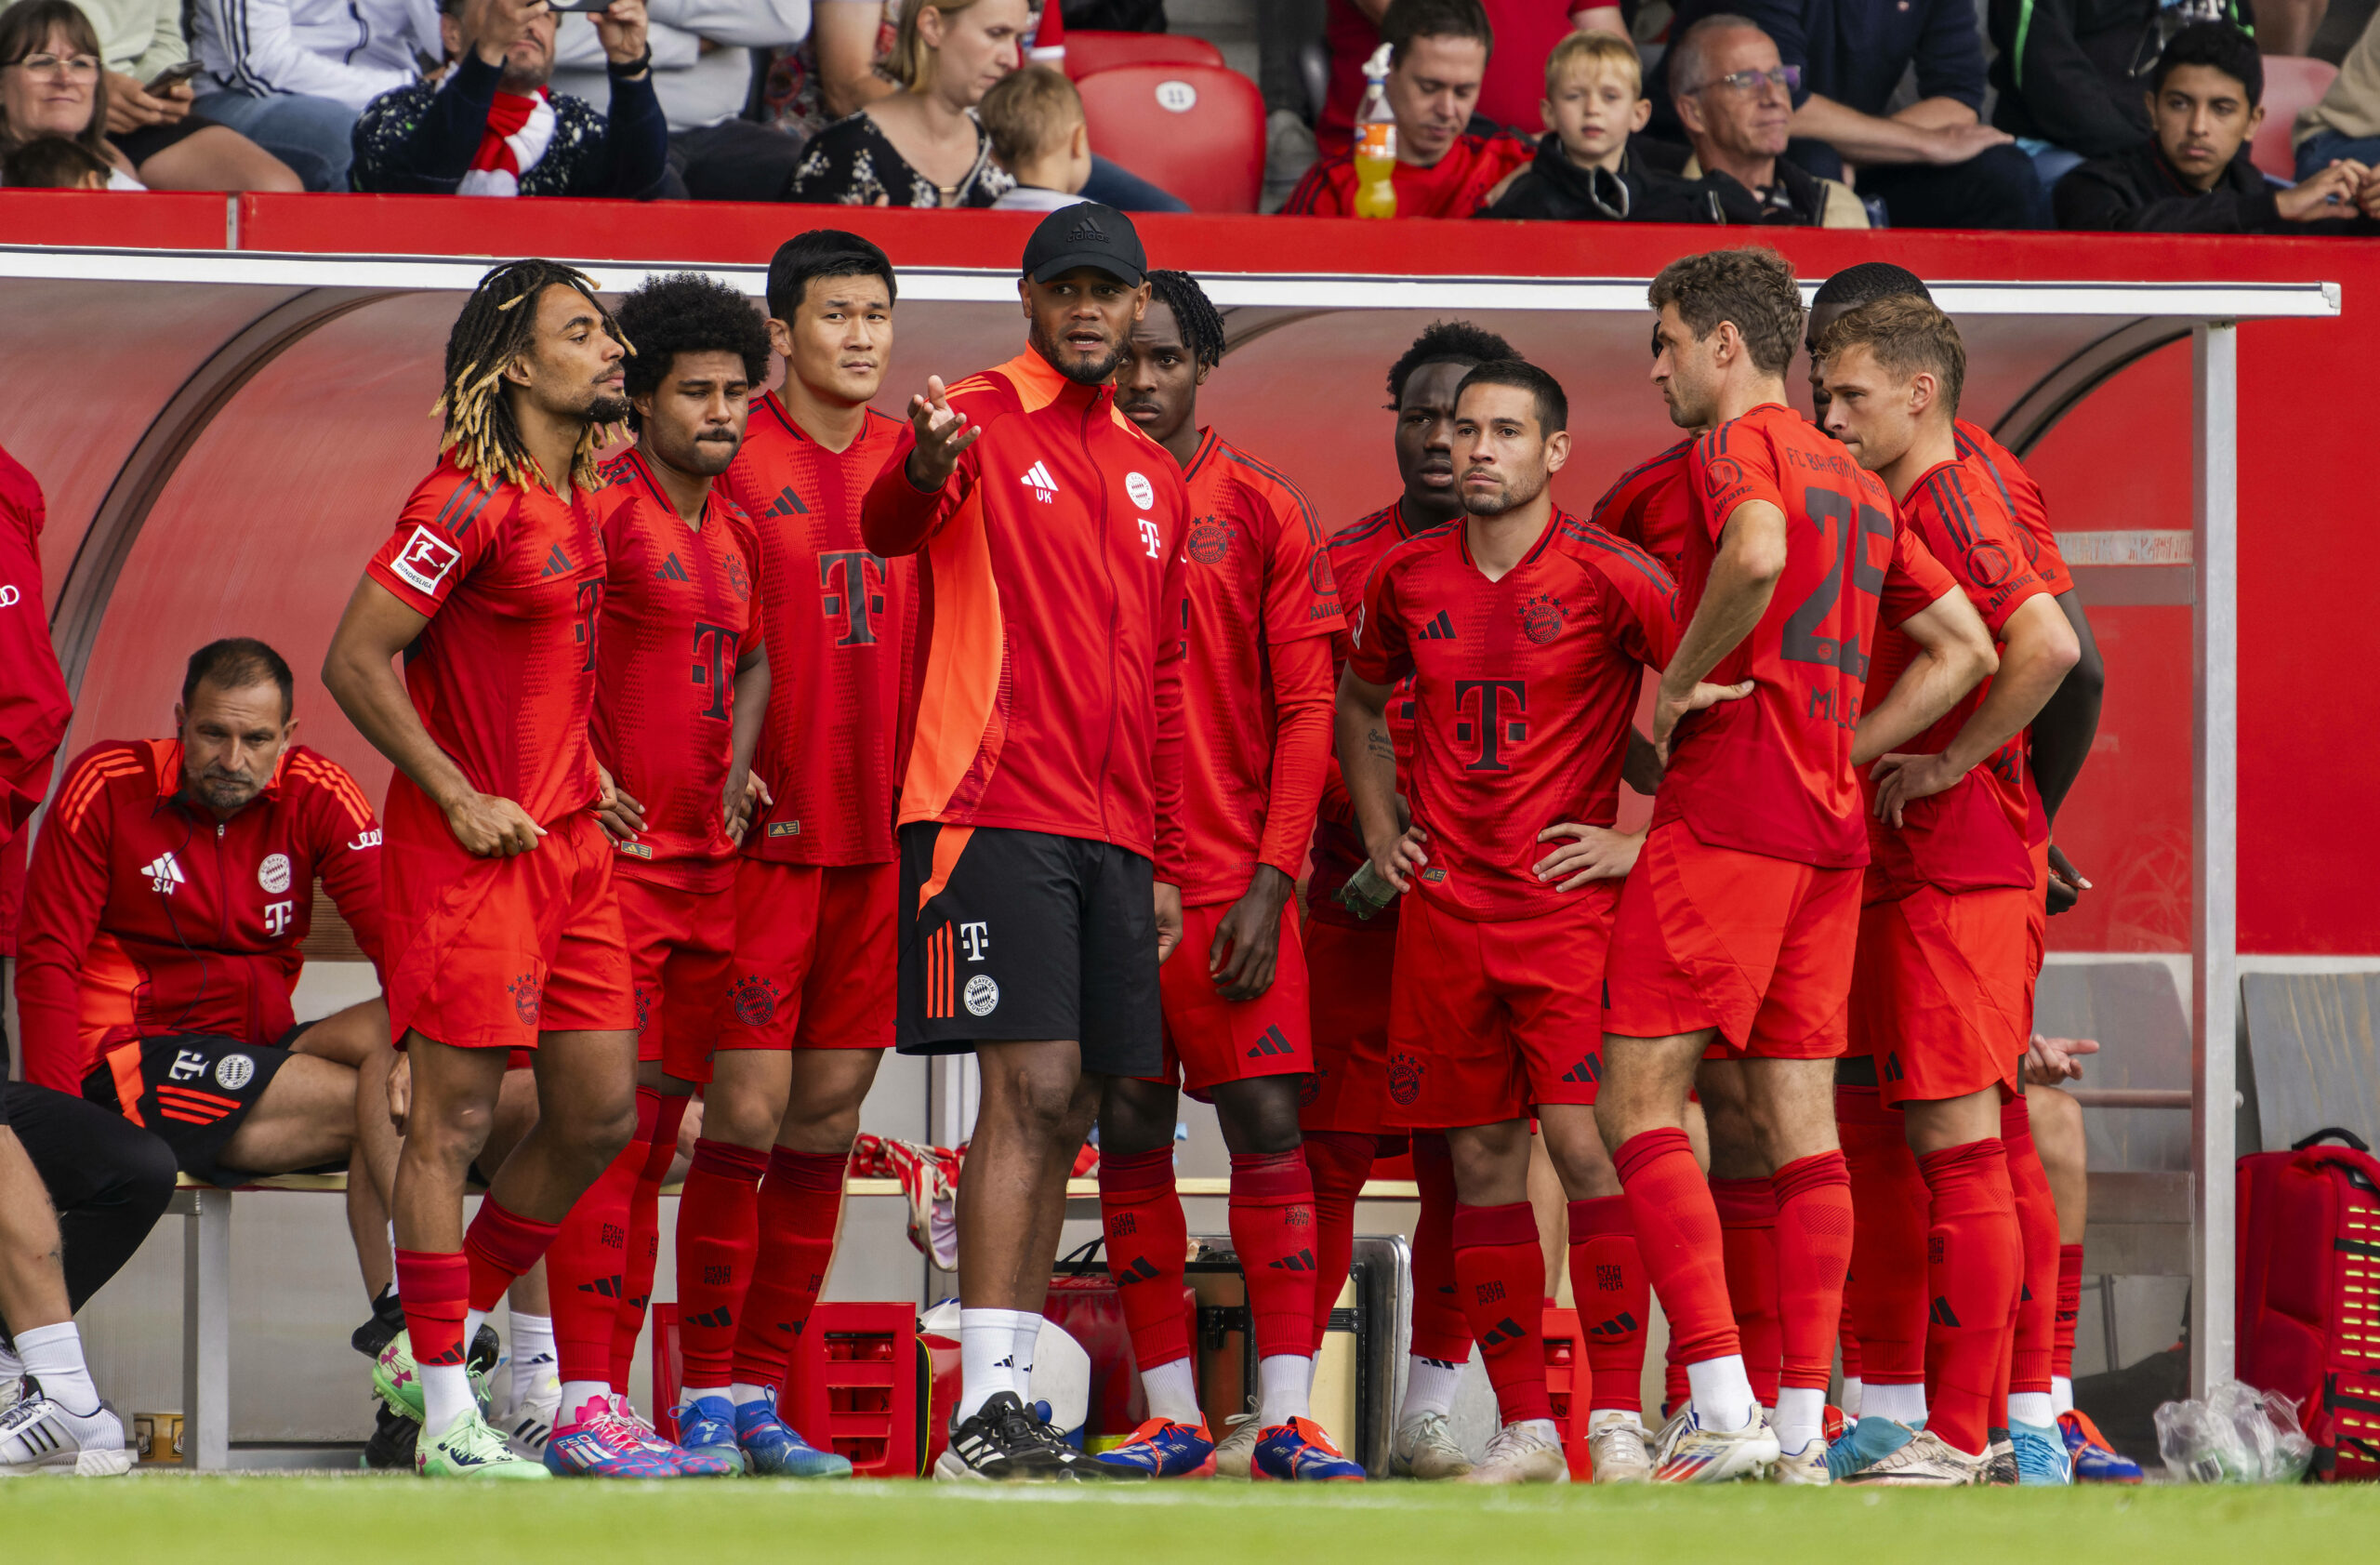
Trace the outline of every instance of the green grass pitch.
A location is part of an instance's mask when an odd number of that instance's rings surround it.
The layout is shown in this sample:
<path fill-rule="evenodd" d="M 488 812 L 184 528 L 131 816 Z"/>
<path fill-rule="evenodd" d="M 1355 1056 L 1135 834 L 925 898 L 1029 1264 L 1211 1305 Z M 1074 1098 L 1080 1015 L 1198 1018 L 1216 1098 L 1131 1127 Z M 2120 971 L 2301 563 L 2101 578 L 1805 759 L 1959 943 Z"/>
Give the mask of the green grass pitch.
<path fill-rule="evenodd" d="M 348 1565 L 450 1565 L 454 1562 L 662 1562 L 932 1561 L 937 1565 L 1235 1565 L 1243 1559 L 1269 1565 L 1508 1565 L 1574 1559 L 1705 1565 L 1999 1562 L 2003 1565 L 2240 1565 L 2273 1558 L 2372 1559 L 2380 1535 L 2380 1488 L 1990 1491 L 1959 1493 L 1788 1491 L 1754 1486 L 1674 1491 L 1475 1491 L 1400 1483 L 1311 1492 L 1208 1481 L 1134 1490 L 1004 1490 L 916 1483 L 556 1483 L 533 1488 L 422 1484 L 400 1478 L 190 1478 L 158 1473 L 122 1480 L 28 1479 L 0 1484 L 0 1559 L 30 1565 L 267 1565 L 316 1559 Z"/>

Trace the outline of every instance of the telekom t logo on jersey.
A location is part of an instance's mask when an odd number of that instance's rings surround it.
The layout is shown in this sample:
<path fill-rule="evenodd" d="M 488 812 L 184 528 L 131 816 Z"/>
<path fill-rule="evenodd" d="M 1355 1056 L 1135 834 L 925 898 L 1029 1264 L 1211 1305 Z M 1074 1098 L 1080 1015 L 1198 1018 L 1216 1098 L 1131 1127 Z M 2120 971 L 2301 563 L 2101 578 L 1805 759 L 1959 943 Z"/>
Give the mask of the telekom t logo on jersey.
<path fill-rule="evenodd" d="M 824 617 L 844 621 L 844 629 L 835 644 L 840 647 L 877 644 L 873 617 L 885 610 L 886 561 L 869 551 L 862 550 L 821 553 L 819 562 Z"/>
<path fill-rule="evenodd" d="M 988 945 L 987 922 L 966 922 L 959 924 L 959 936 L 966 948 L 967 958 L 971 962 L 981 962 Z"/>
<path fill-rule="evenodd" d="M 1502 744 L 1519 745 L 1526 738 L 1526 682 L 1521 680 L 1455 681 L 1454 688 L 1458 718 L 1453 733 L 1458 743 L 1467 744 L 1478 740 L 1478 757 L 1467 765 L 1468 770 L 1492 772 L 1509 771 L 1509 765 L 1500 757 Z M 1475 722 L 1466 715 L 1475 710 Z"/>
<path fill-rule="evenodd" d="M 1150 519 L 1144 517 L 1138 521 L 1138 529 L 1148 558 L 1155 559 L 1161 558 L 1161 532 L 1157 525 Z"/>

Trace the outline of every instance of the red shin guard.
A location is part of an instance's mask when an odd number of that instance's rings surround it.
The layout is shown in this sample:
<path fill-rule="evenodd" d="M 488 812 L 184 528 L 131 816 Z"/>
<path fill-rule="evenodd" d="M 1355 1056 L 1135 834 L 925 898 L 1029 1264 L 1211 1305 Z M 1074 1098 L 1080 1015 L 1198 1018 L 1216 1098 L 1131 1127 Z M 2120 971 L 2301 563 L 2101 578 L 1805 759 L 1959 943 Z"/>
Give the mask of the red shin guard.
<path fill-rule="evenodd" d="M 1727 1294 L 1720 1222 L 1711 1193 L 1684 1130 L 1666 1128 L 1639 1134 L 1620 1147 L 1613 1160 L 1625 1191 L 1640 1253 L 1653 1292 L 1659 1296 L 1671 1326 L 1674 1363 L 1685 1365 L 1739 1354 L 1740 1345 Z"/>
<path fill-rule="evenodd" d="M 629 1196 L 622 1292 L 615 1310 L 609 1359 L 611 1386 L 617 1391 L 628 1391 L 636 1344 L 641 1332 L 657 1267 L 658 1225 L 658 1192 L 675 1146 L 659 1142 L 664 1102 L 656 1090 L 641 1086 L 637 1090 L 637 1128 L 628 1152 L 637 1156 L 637 1170 Z M 682 1107 L 686 1098 L 669 1099 Z M 674 1143 L 675 1125 L 673 1121 L 669 1142 Z"/>
<path fill-rule="evenodd" d="M 2022 1254 L 2022 1277 L 2015 1331 L 2010 1387 L 2014 1392 L 2049 1393 L 2056 1352 L 2059 1262 L 2058 1224 L 2055 1200 L 2032 1138 L 2027 1101 L 2019 1095 L 2002 1107 L 2002 1134 L 2015 1201 Z"/>
<path fill-rule="evenodd" d="M 1776 1246 L 1780 1345 L 1779 1385 L 1784 1387 L 1825 1389 L 1831 1380 L 1844 1288 L 1853 1245 L 1853 1213 L 1848 1173 L 1840 1150 L 1797 1158 L 1772 1175 L 1777 1208 Z"/>
<path fill-rule="evenodd" d="M 1586 1340 L 1585 1357 L 1593 1373 L 1593 1409 L 1641 1412 L 1641 1385 L 1651 1293 L 1636 1242 L 1625 1195 L 1573 1200 L 1568 1205 L 1569 1235 L 1568 1266 L 1576 1307 Z"/>
<path fill-rule="evenodd" d="M 1932 1217 L 1927 1238 L 1930 1323 L 1927 1345 L 1929 1428 L 1959 1451 L 1977 1455 L 1987 1449 L 2011 1329 L 2023 1260 L 2003 1146 L 1993 1137 L 1929 1153 L 1919 1160 L 1932 1194 Z"/>
<path fill-rule="evenodd" d="M 1533 1209 L 1525 1201 L 1492 1207 L 1458 1206 L 1452 1233 L 1459 1296 L 1481 1351 L 1504 1424 L 1553 1417 L 1546 1384 L 1541 1326 L 1546 1271 Z M 1591 1386 L 1574 1389 L 1574 1399 L 1591 1397 Z"/>
<path fill-rule="evenodd" d="M 1854 1255 L 1845 1287 L 1845 1315 L 1857 1342 L 1860 1376 L 1866 1385 L 1921 1385 L 1924 1384 L 1927 1307 L 1925 1236 L 1930 1218 L 1930 1194 L 1907 1143 L 1903 1112 L 1883 1106 L 1875 1087 L 1837 1087 L 1836 1095 L 1838 1125 L 1852 1187 L 1855 1219 Z"/>
<path fill-rule="evenodd" d="M 1710 1180 L 1710 1187 L 1721 1227 L 1726 1284 L 1747 1374 L 1755 1398 L 1765 1408 L 1776 1406 L 1781 1357 L 1776 1193 L 1768 1178 Z"/>
<path fill-rule="evenodd" d="M 2052 1375 L 2071 1379 L 2082 1270 L 2082 1246 L 2079 1243 L 2060 1246 L 2056 1299 L 2055 1340 Z"/>
<path fill-rule="evenodd" d="M 681 1196 L 676 1240 L 682 1379 L 686 1386 L 709 1388 L 731 1384 L 733 1349 L 758 1246 L 757 1189 L 768 1163 L 767 1153 L 703 1138 L 697 1141 Z"/>
<path fill-rule="evenodd" d="M 1302 1148 L 1280 1154 L 1232 1154 L 1227 1225 L 1243 1268 L 1255 1348 L 1260 1357 L 1306 1354 L 1311 1342 L 1319 1260 L 1315 1249 L 1314 1187 Z"/>
<path fill-rule="evenodd" d="M 505 1209 L 491 1194 L 483 1199 L 480 1210 L 466 1231 L 464 1249 L 469 1271 L 469 1308 L 483 1312 L 492 1310 L 502 1300 L 510 1284 L 543 1258 L 556 1239 L 560 1226 L 526 1219 Z"/>
<path fill-rule="evenodd" d="M 1410 1140 L 1420 1201 L 1413 1239 L 1414 1318 L 1409 1347 L 1411 1355 L 1455 1365 L 1469 1362 L 1473 1346 L 1472 1327 L 1459 1300 L 1453 1253 L 1453 1223 L 1457 1203 L 1450 1151 L 1443 1134 L 1417 1132 Z"/>
<path fill-rule="evenodd" d="M 772 1149 L 757 1198 L 757 1252 L 734 1344 L 731 1380 L 735 1383 L 778 1387 L 784 1385 L 792 1351 L 814 1306 L 832 1262 L 850 1156 L 806 1154 L 779 1145 Z"/>
<path fill-rule="evenodd" d="M 587 1381 L 612 1384 L 613 1346 L 621 1301 L 625 1295 L 631 1198 L 649 1148 L 630 1142 L 571 1207 L 546 1254 L 558 1374 L 563 1382 Z"/>
<path fill-rule="evenodd" d="M 1315 1249 L 1318 1263 L 1312 1321 L 1312 1350 L 1320 1352 L 1330 1313 L 1350 1272 L 1357 1198 L 1374 1162 L 1377 1136 L 1366 1134 L 1322 1131 L 1303 1134 L 1303 1152 L 1313 1183 L 1315 1214 Z"/>
<path fill-rule="evenodd" d="M 1144 1372 L 1189 1357 L 1191 1346 L 1184 1318 L 1183 1293 L 1188 1239 L 1186 1222 L 1175 1188 L 1172 1147 L 1169 1145 L 1145 1153 L 1103 1156 L 1098 1172 L 1107 1258 L 1132 1342 L 1136 1363 Z"/>
<path fill-rule="evenodd" d="M 469 1289 L 469 1264 L 463 1253 L 421 1252 L 394 1250 L 395 1275 L 413 1354 L 418 1365 L 462 1365 L 467 1351 L 463 1337 Z"/>

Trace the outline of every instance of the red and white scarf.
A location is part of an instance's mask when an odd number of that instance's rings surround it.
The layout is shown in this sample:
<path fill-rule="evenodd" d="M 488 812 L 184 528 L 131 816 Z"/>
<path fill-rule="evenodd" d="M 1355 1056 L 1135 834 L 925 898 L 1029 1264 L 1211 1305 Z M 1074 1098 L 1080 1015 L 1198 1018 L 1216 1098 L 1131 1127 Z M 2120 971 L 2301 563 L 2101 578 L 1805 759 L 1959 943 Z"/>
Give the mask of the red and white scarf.
<path fill-rule="evenodd" d="M 552 139 L 558 118 L 542 86 L 533 96 L 499 91 L 494 95 L 483 140 L 457 189 L 461 195 L 518 196 L 520 178 L 543 157 Z"/>

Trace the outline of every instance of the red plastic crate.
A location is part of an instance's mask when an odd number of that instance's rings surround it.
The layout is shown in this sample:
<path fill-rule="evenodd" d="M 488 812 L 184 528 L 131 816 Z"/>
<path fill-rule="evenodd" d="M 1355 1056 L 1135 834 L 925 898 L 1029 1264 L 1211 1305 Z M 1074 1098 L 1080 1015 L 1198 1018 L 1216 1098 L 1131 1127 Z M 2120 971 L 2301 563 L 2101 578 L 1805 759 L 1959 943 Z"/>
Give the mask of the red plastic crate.
<path fill-rule="evenodd" d="M 1544 1310 L 1541 1329 L 1545 1356 L 1547 1387 L 1571 1477 L 1575 1481 L 1586 1481 L 1591 1478 L 1587 1422 L 1593 1408 L 1574 1403 L 1573 1393 L 1586 1373 L 1585 1335 L 1575 1309 L 1547 1306 Z"/>
<path fill-rule="evenodd" d="M 804 1326 L 779 1403 L 781 1414 L 812 1443 L 847 1457 L 859 1477 L 912 1477 L 920 1471 L 920 1383 L 916 1309 L 910 1303 L 847 1303 L 817 1304 Z"/>

